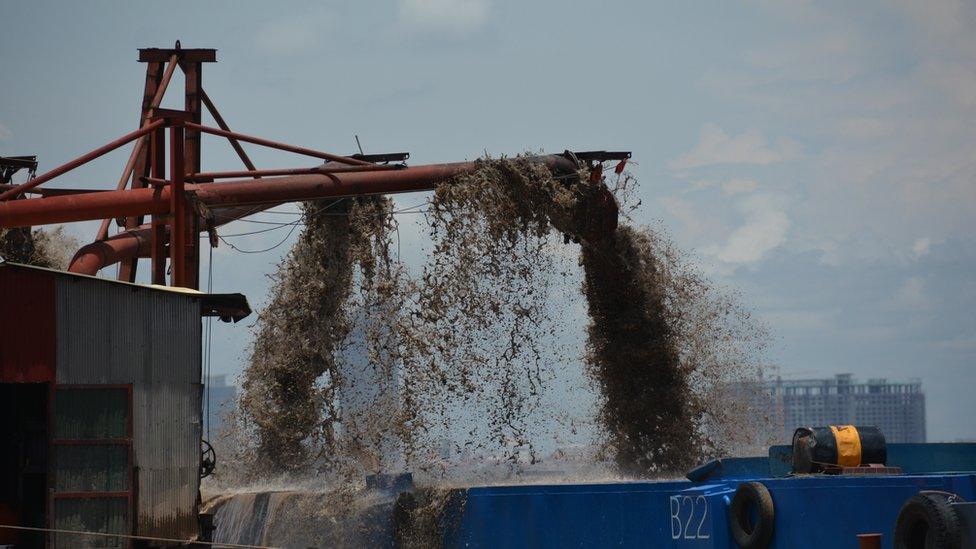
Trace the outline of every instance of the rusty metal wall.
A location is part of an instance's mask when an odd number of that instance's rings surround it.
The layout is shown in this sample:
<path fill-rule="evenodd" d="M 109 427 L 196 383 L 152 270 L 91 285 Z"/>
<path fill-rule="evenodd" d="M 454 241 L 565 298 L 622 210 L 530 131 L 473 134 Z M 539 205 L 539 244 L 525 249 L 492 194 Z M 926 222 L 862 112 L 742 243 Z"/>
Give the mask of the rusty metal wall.
<path fill-rule="evenodd" d="M 134 484 L 137 506 L 138 535 L 186 539 L 197 533 L 197 501 L 201 430 L 201 326 L 199 298 L 189 295 L 97 280 L 91 278 L 63 275 L 56 279 L 57 323 L 57 382 L 61 384 L 133 384 L 133 458 L 137 473 Z"/>
<path fill-rule="evenodd" d="M 4 263 L 0 267 L 0 383 L 32 383 L 49 382 L 54 379 L 55 363 L 55 297 L 54 284 L 55 274 L 42 269 L 32 269 Z"/>

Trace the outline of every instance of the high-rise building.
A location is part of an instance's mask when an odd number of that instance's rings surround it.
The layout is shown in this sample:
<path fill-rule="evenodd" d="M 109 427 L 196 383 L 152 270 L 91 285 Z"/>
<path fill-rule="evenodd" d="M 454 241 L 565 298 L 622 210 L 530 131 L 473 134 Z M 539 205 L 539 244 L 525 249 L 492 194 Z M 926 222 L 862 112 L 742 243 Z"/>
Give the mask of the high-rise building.
<path fill-rule="evenodd" d="M 765 404 L 771 405 L 778 430 L 784 443 L 790 440 L 796 427 L 850 424 L 879 427 L 889 443 L 926 442 L 925 409 L 925 399 L 919 378 L 905 382 L 890 382 L 885 379 L 870 379 L 865 382 L 853 379 L 851 374 L 838 374 L 834 378 L 820 379 L 786 380 L 780 378 L 767 383 L 759 398 L 768 399 Z"/>

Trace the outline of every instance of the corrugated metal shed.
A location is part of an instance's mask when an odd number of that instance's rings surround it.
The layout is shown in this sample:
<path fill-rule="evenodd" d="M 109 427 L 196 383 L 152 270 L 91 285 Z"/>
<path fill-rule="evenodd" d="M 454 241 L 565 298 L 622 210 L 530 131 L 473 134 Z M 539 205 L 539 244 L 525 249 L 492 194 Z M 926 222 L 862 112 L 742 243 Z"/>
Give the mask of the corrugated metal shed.
<path fill-rule="evenodd" d="M 55 368 L 55 324 L 54 279 L 49 276 L 40 276 L 27 269 L 0 268 L 0 329 L 2 334 L 0 344 L 0 383 L 36 383 L 53 381 Z"/>
<path fill-rule="evenodd" d="M 208 295 L 196 291 L 126 283 L 0 261 L 0 319 L 3 339 L 0 345 L 0 383 L 53 383 L 53 433 L 50 440 L 52 498 L 48 525 L 125 533 L 131 512 L 135 534 L 174 539 L 189 539 L 197 534 L 201 417 L 201 315 L 236 321 L 251 313 L 245 297 L 239 294 Z M 78 546 L 78 538 L 50 539 L 57 546 Z"/>
<path fill-rule="evenodd" d="M 185 539 L 197 532 L 196 511 L 201 432 L 201 329 L 199 296 L 117 285 L 85 277 L 59 277 L 56 281 L 57 311 L 57 383 L 80 385 L 103 384 L 132 384 L 133 453 L 134 457 L 138 534 Z"/>

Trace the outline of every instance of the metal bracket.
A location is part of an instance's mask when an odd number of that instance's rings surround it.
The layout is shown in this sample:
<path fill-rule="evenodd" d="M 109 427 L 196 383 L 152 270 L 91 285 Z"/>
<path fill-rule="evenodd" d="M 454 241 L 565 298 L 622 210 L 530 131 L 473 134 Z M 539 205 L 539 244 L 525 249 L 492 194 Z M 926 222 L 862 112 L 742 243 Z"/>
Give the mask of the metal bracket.
<path fill-rule="evenodd" d="M 573 154 L 578 159 L 582 161 L 593 161 L 600 162 L 616 160 L 618 161 L 630 159 L 633 154 L 629 151 L 574 151 Z"/>

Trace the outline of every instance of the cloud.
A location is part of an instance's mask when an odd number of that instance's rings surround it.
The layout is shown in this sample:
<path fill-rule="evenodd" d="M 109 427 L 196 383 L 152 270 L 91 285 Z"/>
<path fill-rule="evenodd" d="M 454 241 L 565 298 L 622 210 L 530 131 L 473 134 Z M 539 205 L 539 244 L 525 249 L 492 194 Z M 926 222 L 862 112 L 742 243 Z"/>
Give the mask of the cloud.
<path fill-rule="evenodd" d="M 913 252 L 917 257 L 921 257 L 926 255 L 929 253 L 931 245 L 931 239 L 927 237 L 916 239 L 912 247 Z"/>
<path fill-rule="evenodd" d="M 702 128 L 699 143 L 692 151 L 672 161 L 670 165 L 672 169 L 680 170 L 718 164 L 748 164 L 765 165 L 794 159 L 799 156 L 799 144 L 786 138 L 780 139 L 774 147 L 770 147 L 762 133 L 755 129 L 750 129 L 737 136 L 731 136 L 715 124 L 707 124 Z"/>
<path fill-rule="evenodd" d="M 947 96 L 963 107 L 971 109 L 976 107 L 976 71 L 959 63 L 946 63 L 939 61 L 934 61 L 924 64 L 920 69 L 916 77 L 920 83 L 930 83 L 938 88 Z"/>
<path fill-rule="evenodd" d="M 734 178 L 723 183 L 722 188 L 724 193 L 728 195 L 736 194 L 749 193 L 757 189 L 758 187 L 758 182 L 752 179 Z"/>
<path fill-rule="evenodd" d="M 4 125 L 0 122 L 0 141 L 9 141 L 13 136 L 11 131 Z"/>
<path fill-rule="evenodd" d="M 487 22 L 489 13 L 489 0 L 400 0 L 400 20 L 405 26 L 414 30 L 428 32 L 445 32 L 449 34 L 460 34 L 478 29 Z"/>
<path fill-rule="evenodd" d="M 785 242 L 791 223 L 789 216 L 781 208 L 771 195 L 756 195 L 746 198 L 740 205 L 740 210 L 745 214 L 745 223 L 730 234 L 725 244 L 720 247 L 714 247 L 709 251 L 721 261 L 728 263 L 741 264 L 755 263 L 767 253 Z"/>
<path fill-rule="evenodd" d="M 828 310 L 782 310 L 763 313 L 762 318 L 771 326 L 775 326 L 779 332 L 814 331 L 822 332 L 833 328 L 836 323 L 836 318 L 841 312 L 836 309 Z"/>
<path fill-rule="evenodd" d="M 893 124 L 889 121 L 876 117 L 855 116 L 838 119 L 835 124 L 835 130 L 840 137 L 857 141 L 868 141 L 890 136 L 894 133 Z"/>
<path fill-rule="evenodd" d="M 683 225 L 684 231 L 690 234 L 697 233 L 701 228 L 701 217 L 695 210 L 692 204 L 685 200 L 674 197 L 662 197 L 660 200 L 666 211 Z"/>
<path fill-rule="evenodd" d="M 896 0 L 892 3 L 902 11 L 906 19 L 924 28 L 935 35 L 939 36 L 952 35 L 963 32 L 969 32 L 967 25 L 967 20 L 971 20 L 973 11 L 963 0 L 931 0 L 924 2 L 919 2 L 911 0 Z"/>
<path fill-rule="evenodd" d="M 917 311 L 931 309 L 933 304 L 925 292 L 924 282 L 920 277 L 914 276 L 908 278 L 895 293 L 892 298 L 890 304 L 897 309 Z"/>
<path fill-rule="evenodd" d="M 318 11 L 314 13 L 291 16 L 275 19 L 267 22 L 256 32 L 255 41 L 259 50 L 275 55 L 291 55 L 300 53 L 313 49 L 318 44 L 323 33 L 331 21 L 331 15 L 323 11 Z"/>

